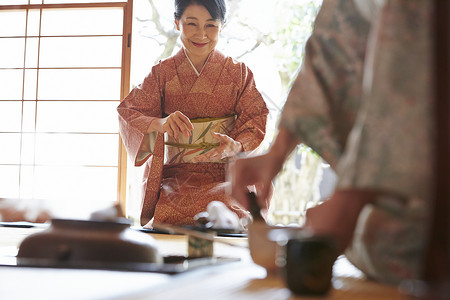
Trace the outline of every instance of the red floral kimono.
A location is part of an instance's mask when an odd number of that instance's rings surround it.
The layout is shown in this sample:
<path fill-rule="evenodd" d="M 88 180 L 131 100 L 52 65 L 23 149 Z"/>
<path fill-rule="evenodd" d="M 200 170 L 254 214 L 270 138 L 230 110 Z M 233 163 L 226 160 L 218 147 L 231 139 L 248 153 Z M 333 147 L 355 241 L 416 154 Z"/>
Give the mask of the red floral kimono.
<path fill-rule="evenodd" d="M 193 217 L 198 213 L 206 210 L 208 203 L 215 200 L 223 202 L 241 217 L 247 216 L 249 213 L 225 194 L 225 162 L 209 162 L 199 163 L 181 162 L 172 158 L 165 163 L 165 146 L 164 135 L 159 133 L 148 134 L 147 130 L 154 118 L 160 118 L 162 115 L 180 111 L 192 120 L 203 118 L 217 119 L 234 116 L 234 126 L 226 133 L 232 138 L 242 144 L 244 151 L 251 151 L 258 147 L 264 138 L 268 110 L 262 97 L 256 88 L 252 72 L 243 64 L 225 56 L 217 50 L 213 50 L 199 76 L 195 71 L 182 48 L 177 54 L 155 65 L 142 84 L 131 91 L 118 107 L 120 131 L 122 139 L 131 158 L 137 167 L 145 163 L 142 199 L 141 224 L 145 226 L 154 216 L 154 221 L 181 225 L 194 223 Z M 149 151 L 144 151 L 142 145 L 154 136 Z M 198 143 L 192 147 L 204 147 L 204 143 Z"/>

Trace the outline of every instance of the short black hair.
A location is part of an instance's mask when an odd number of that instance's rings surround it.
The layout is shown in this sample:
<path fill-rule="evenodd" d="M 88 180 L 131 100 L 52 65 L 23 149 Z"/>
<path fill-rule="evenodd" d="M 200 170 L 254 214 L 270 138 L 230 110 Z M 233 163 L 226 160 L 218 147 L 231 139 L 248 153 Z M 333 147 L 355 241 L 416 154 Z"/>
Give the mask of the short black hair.
<path fill-rule="evenodd" d="M 197 4 L 202 6 L 206 8 L 214 20 L 219 20 L 223 25 L 226 21 L 226 12 L 227 12 L 225 0 L 175 0 L 175 11 L 174 15 L 175 19 L 179 20 L 187 7 L 192 4 Z"/>

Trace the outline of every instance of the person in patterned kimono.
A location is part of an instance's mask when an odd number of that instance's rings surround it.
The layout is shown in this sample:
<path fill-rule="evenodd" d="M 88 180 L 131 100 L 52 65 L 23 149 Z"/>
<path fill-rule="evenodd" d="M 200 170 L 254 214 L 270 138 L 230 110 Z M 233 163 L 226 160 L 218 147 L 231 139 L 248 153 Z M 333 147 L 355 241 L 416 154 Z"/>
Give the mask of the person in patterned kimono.
<path fill-rule="evenodd" d="M 279 133 L 269 151 L 264 155 L 236 160 L 230 167 L 233 197 L 247 207 L 247 185 L 257 184 L 268 188 L 290 152 L 301 142 L 307 144 L 325 159 L 338 173 L 338 182 L 334 193 L 328 201 L 307 210 L 305 226 L 318 235 L 329 235 L 335 239 L 338 253 L 345 253 L 348 259 L 369 277 L 382 282 L 397 284 L 403 280 L 421 278 L 421 260 L 425 245 L 433 175 L 434 131 L 433 123 L 432 60 L 431 1 L 387 0 L 325 0 L 315 22 L 313 33 L 307 43 L 303 65 L 287 99 L 279 125 Z M 263 202 L 268 190 L 262 187 L 257 199 Z"/>
<path fill-rule="evenodd" d="M 216 49 L 220 33 L 226 19 L 226 5 L 224 0 L 175 0 L 175 26 L 181 33 L 182 49 L 173 56 L 159 62 L 138 87 L 134 88 L 118 107 L 120 134 L 131 160 L 138 166 L 145 164 L 142 198 L 141 224 L 150 227 L 155 222 L 179 225 L 195 225 L 194 215 L 207 210 L 207 205 L 212 201 L 221 201 L 240 218 L 250 217 L 249 212 L 238 203 L 233 201 L 226 193 L 225 169 L 229 158 L 243 151 L 254 151 L 264 139 L 268 112 L 265 102 L 256 87 L 252 72 L 245 64 L 223 54 Z"/>

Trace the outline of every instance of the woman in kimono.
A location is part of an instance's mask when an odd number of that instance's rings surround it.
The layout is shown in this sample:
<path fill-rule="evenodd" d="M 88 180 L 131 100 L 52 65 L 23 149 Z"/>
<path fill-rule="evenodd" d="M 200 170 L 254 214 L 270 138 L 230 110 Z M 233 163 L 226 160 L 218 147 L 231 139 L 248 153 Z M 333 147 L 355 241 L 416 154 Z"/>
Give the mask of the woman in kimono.
<path fill-rule="evenodd" d="M 225 22 L 226 8 L 224 0 L 175 0 L 175 24 L 180 36 L 183 46 L 179 52 L 155 65 L 142 84 L 135 88 L 121 103 L 118 108 L 120 129 L 121 136 L 131 160 L 138 166 L 145 164 L 142 199 L 141 224 L 149 228 L 154 221 L 179 225 L 194 224 L 194 215 L 205 210 L 211 201 L 221 201 L 241 218 L 250 216 L 248 211 L 228 197 L 225 191 L 225 169 L 229 158 L 243 151 L 252 151 L 258 147 L 264 138 L 268 110 L 262 97 L 256 88 L 252 72 L 245 64 L 238 62 L 215 49 L 220 33 Z"/>

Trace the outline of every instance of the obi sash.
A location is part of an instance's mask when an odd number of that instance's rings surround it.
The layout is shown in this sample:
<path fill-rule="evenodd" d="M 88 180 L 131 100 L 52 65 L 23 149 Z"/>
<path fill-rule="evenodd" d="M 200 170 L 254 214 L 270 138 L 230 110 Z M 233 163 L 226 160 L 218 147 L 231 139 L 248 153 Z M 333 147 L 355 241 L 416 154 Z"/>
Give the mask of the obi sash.
<path fill-rule="evenodd" d="M 235 125 L 236 115 L 220 118 L 200 118 L 192 119 L 191 122 L 194 128 L 190 137 L 180 134 L 176 140 L 174 137 L 168 136 L 165 142 L 167 163 L 171 164 L 176 163 L 190 163 L 197 156 L 204 154 L 220 145 L 219 141 L 213 137 L 211 133 L 214 132 L 224 134 L 229 136 Z M 222 160 L 214 160 L 213 162 L 226 162 Z"/>

